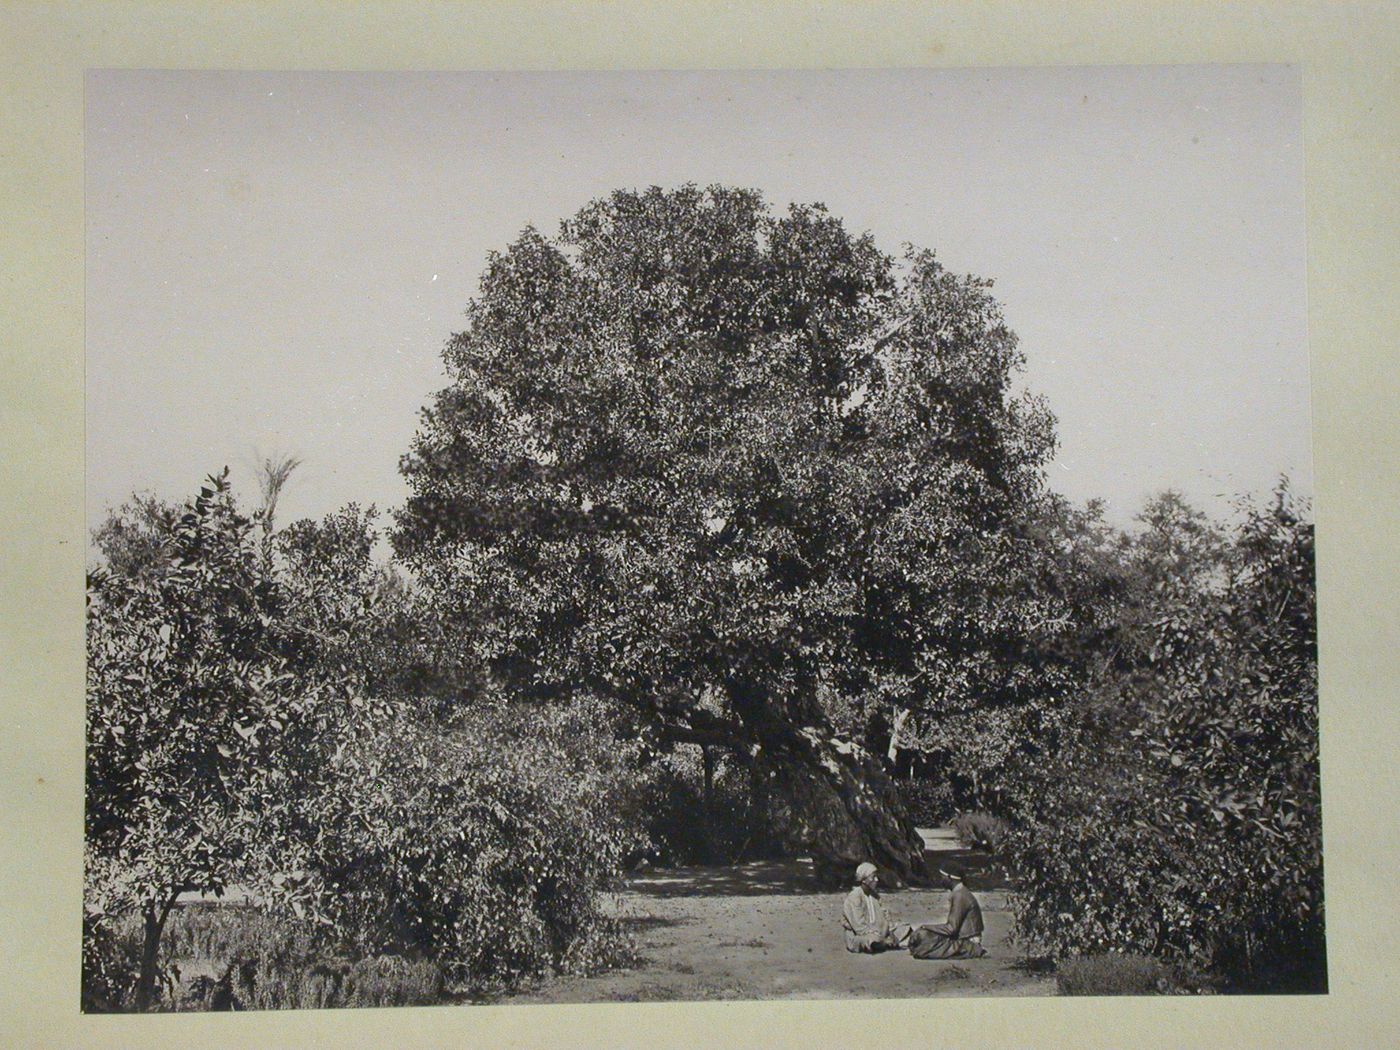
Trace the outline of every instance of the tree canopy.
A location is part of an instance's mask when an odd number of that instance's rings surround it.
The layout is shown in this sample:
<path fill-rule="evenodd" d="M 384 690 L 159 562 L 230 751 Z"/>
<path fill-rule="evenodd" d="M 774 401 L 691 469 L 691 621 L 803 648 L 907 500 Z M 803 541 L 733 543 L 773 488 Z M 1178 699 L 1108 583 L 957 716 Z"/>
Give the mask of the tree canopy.
<path fill-rule="evenodd" d="M 911 835 L 869 754 L 832 731 L 831 703 L 931 705 L 953 742 L 959 721 L 976 720 L 983 751 L 970 759 L 994 768 L 1016 749 L 1024 720 L 1044 714 L 1046 666 L 1027 643 L 1065 613 L 1064 603 L 1041 586 L 1034 519 L 1055 426 L 1042 402 L 1012 389 L 1021 356 L 986 280 L 950 274 L 929 251 L 909 248 L 898 262 L 815 204 L 773 215 L 754 191 L 688 188 L 615 193 L 582 209 L 551 240 L 532 228 L 489 262 L 464 328 L 445 348 L 450 384 L 433 399 L 402 468 L 412 494 L 397 519 L 394 545 L 458 627 L 461 658 L 482 690 L 504 686 L 543 699 L 585 691 L 631 703 L 671 738 L 722 743 L 772 776 L 793 837 L 835 865 L 873 855 L 901 876 L 915 871 Z"/>

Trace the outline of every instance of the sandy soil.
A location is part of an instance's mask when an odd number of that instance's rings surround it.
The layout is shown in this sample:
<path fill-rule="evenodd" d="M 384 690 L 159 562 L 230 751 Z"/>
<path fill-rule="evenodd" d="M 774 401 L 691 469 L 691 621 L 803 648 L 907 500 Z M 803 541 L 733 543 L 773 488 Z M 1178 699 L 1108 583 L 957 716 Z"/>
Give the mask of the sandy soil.
<path fill-rule="evenodd" d="M 729 867 L 661 870 L 635 874 L 612 906 L 634 934 L 640 958 L 636 967 L 587 978 L 560 978 L 510 998 L 510 1002 L 568 1003 L 724 999 L 805 999 L 1056 994 L 1054 979 L 1027 966 L 1021 954 L 1007 942 L 1012 917 L 1007 910 L 1004 878 L 977 853 L 959 849 L 944 828 L 925 834 L 926 842 L 945 856 L 957 856 L 974 871 L 967 881 L 984 908 L 986 957 L 978 960 L 920 961 L 901 950 L 873 956 L 845 952 L 839 920 L 845 891 L 833 892 L 816 886 L 810 861 L 755 862 Z M 941 922 L 947 918 L 948 892 L 942 889 L 904 889 L 884 892 L 885 904 L 895 922 Z"/>

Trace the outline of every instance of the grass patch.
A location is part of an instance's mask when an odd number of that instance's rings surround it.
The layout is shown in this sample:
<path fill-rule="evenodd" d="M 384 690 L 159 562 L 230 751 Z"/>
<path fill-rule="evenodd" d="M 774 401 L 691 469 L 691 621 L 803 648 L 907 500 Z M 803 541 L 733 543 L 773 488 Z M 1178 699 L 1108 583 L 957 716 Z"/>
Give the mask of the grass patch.
<path fill-rule="evenodd" d="M 682 997 L 670 986 L 660 982 L 650 981 L 640 984 L 635 990 L 615 992 L 611 997 L 614 1001 L 625 1002 L 671 1001 Z"/>
<path fill-rule="evenodd" d="M 181 985 L 172 997 L 172 1008 L 182 1011 L 337 1008 L 429 1005 L 443 1001 L 445 990 L 444 974 L 434 961 L 391 955 L 352 957 L 339 954 L 307 928 L 277 920 L 251 907 L 231 905 L 193 905 L 178 909 L 171 917 L 164 947 L 174 973 L 184 970 L 199 974 Z"/>
<path fill-rule="evenodd" d="M 701 982 L 694 990 L 698 993 L 695 997 L 704 1000 L 756 999 L 761 998 L 742 982 L 736 979 L 713 979 Z"/>
<path fill-rule="evenodd" d="M 1109 954 L 1066 958 L 1057 965 L 1056 974 L 1059 993 L 1066 996 L 1101 996 L 1165 994 L 1174 991 L 1179 983 L 1172 969 L 1154 958 L 1141 954 Z"/>
<path fill-rule="evenodd" d="M 614 992 L 609 998 L 618 1002 L 642 1002 L 725 1001 L 755 999 L 761 998 L 753 989 L 738 979 L 731 977 L 720 977 L 678 984 L 655 980 L 645 981 L 630 990 Z"/>

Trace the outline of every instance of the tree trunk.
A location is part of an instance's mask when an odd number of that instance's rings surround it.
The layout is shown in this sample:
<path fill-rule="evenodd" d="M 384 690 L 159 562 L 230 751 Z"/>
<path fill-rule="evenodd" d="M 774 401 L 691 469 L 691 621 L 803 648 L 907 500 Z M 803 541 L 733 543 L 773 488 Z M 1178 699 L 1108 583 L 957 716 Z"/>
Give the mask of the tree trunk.
<path fill-rule="evenodd" d="M 143 942 L 135 994 L 135 1010 L 142 1012 L 148 1011 L 154 1001 L 160 941 L 167 918 L 176 898 L 173 894 L 163 905 L 151 902 L 142 906 L 143 930 Z"/>
<path fill-rule="evenodd" d="M 770 753 L 759 758 L 769 777 L 771 823 L 787 848 L 811 853 L 820 881 L 834 886 L 851 884 L 856 866 L 868 860 L 879 867 L 883 880 L 892 887 L 928 881 L 922 842 L 907 815 L 892 780 L 871 757 L 854 759 L 831 748 L 823 760 L 815 761 L 784 753 Z"/>
<path fill-rule="evenodd" d="M 912 713 L 911 709 L 907 708 L 897 707 L 893 718 L 887 757 L 891 768 L 897 763 L 899 750 L 899 742 L 903 731 Z"/>
<path fill-rule="evenodd" d="M 851 743 L 837 739 L 825 717 L 816 709 L 797 712 L 800 724 L 765 701 L 761 694 L 736 690 L 731 683 L 732 707 L 757 743 L 751 757 L 767 786 L 769 823 L 788 850 L 809 852 L 822 882 L 835 886 L 851 884 L 856 866 L 868 860 L 879 867 L 883 881 L 892 886 L 928 881 L 921 840 L 907 815 L 897 789 L 876 756 Z"/>
<path fill-rule="evenodd" d="M 705 858 L 707 863 L 716 863 L 718 852 L 716 848 L 714 828 L 713 793 L 715 759 L 711 746 L 702 744 L 701 749 L 703 776 L 702 814 Z"/>

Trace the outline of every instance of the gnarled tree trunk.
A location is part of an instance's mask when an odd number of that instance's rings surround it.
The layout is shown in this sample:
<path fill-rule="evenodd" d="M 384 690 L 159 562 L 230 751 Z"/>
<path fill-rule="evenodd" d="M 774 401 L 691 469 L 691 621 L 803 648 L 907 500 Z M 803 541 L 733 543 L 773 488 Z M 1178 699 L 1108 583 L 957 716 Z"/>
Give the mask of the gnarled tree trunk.
<path fill-rule="evenodd" d="M 896 886 L 927 881 L 922 841 L 905 813 L 894 784 L 877 762 L 865 755 L 852 755 L 828 743 L 803 754 L 786 749 L 762 751 L 755 757 L 768 785 L 770 822 L 787 848 L 811 853 L 821 881 L 834 885 L 851 883 L 857 865 L 867 860 L 879 866 L 883 881 Z"/>
<path fill-rule="evenodd" d="M 735 688 L 731 682 L 732 707 L 757 745 L 749 752 L 767 787 L 770 824 L 788 849 L 811 853 L 821 881 L 834 885 L 850 884 L 857 865 L 868 860 L 880 868 L 883 881 L 894 886 L 927 881 L 922 840 L 908 817 L 896 787 L 876 757 L 853 743 L 838 739 L 815 702 L 808 710 L 796 712 L 801 725 L 756 692 Z"/>
<path fill-rule="evenodd" d="M 895 783 L 885 771 L 878 756 L 837 736 L 816 702 L 789 711 L 769 701 L 762 691 L 731 680 L 727 684 L 733 718 L 690 709 L 663 723 L 663 730 L 670 740 L 723 746 L 749 768 L 755 806 L 786 851 L 808 853 L 814 860 L 820 880 L 831 885 L 850 885 L 856 866 L 865 861 L 876 863 L 887 886 L 926 883 L 931 876 L 925 864 L 923 843 L 906 812 Z"/>

